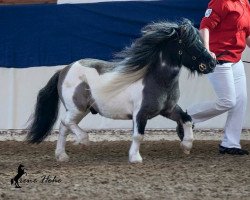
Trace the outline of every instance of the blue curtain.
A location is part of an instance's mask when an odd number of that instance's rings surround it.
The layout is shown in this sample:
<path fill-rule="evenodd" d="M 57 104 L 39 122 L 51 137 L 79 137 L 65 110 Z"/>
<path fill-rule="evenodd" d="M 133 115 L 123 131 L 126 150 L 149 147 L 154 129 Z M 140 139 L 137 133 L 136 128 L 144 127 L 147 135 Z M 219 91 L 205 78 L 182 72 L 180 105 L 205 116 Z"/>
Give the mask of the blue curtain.
<path fill-rule="evenodd" d="M 83 58 L 94 58 L 108 60 L 112 59 L 114 53 L 118 52 L 126 46 L 129 46 L 134 39 L 140 36 L 140 29 L 149 22 L 164 20 L 175 21 L 184 18 L 189 18 L 197 28 L 200 21 L 204 14 L 208 1 L 206 0 L 168 0 L 164 1 L 128 2 L 114 2 L 83 4 L 69 4 L 55 5 L 57 4 L 0 6 L 0 67 L 8 67 L 23 68 L 37 66 L 52 66 L 70 63 Z"/>

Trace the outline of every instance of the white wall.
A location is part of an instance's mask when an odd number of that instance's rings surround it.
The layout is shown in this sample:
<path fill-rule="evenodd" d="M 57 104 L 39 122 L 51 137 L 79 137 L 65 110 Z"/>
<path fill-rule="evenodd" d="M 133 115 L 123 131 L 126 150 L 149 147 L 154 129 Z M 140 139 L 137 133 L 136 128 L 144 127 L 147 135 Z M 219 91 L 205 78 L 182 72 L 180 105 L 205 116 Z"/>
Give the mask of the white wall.
<path fill-rule="evenodd" d="M 33 110 L 36 99 L 36 96 L 40 88 L 44 86 L 52 75 L 59 69 L 60 69 L 64 66 L 59 66 L 55 67 L 38 67 L 22 69 L 12 69 L 0 68 L 0 129 L 22 129 L 26 127 L 26 122 Z M 211 100 L 215 97 L 213 91 L 205 76 L 199 77 L 190 77 L 186 70 L 183 70 L 181 74 L 180 81 L 181 96 L 179 103 L 184 110 L 193 103 L 197 103 L 201 101 Z M 131 121 L 124 121 L 107 119 L 98 115 L 93 115 L 89 114 L 81 123 L 81 127 L 91 129 L 114 128 L 131 128 Z M 175 128 L 175 123 L 161 117 L 157 117 L 149 121 L 147 128 Z M 207 128 L 222 128 L 225 121 L 225 114 L 200 124 L 196 127 Z M 247 76 L 248 94 L 250 94 L 250 64 L 245 64 L 245 68 Z M 250 128 L 250 104 L 248 104 L 247 110 L 246 121 L 244 125 L 245 128 Z M 246 60 L 250 61 L 250 51 L 248 48 L 244 53 L 243 60 Z M 63 106 L 61 106 L 61 112 L 60 117 L 62 117 L 64 112 Z M 58 122 L 57 124 L 55 128 L 58 128 Z"/>

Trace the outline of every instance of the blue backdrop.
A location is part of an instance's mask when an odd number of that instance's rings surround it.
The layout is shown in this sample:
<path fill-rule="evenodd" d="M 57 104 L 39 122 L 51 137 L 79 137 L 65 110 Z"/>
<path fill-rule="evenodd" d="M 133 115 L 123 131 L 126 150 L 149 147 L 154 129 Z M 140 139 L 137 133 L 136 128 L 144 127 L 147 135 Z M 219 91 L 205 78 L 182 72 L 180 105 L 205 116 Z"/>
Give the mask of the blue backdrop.
<path fill-rule="evenodd" d="M 207 6 L 208 0 L 165 0 L 167 1 L 137 2 L 114 2 L 83 4 L 68 4 L 58 5 L 54 4 L 30 5 L 0 6 L 0 66 L 20 68 L 36 66 L 52 66 L 64 64 L 68 64 L 79 59 L 88 57 L 108 60 L 112 58 L 113 54 L 130 45 L 133 40 L 140 35 L 140 29 L 146 24 L 153 21 L 166 20 L 178 20 L 184 17 L 190 19 L 198 27 Z"/>

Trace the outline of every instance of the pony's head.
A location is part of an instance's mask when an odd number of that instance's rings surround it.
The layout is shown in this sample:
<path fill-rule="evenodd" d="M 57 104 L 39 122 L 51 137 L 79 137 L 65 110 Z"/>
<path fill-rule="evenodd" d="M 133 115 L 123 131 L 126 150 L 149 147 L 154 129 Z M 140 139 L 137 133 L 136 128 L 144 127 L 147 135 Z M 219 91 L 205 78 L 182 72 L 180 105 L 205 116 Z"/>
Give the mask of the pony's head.
<path fill-rule="evenodd" d="M 175 41 L 172 41 L 173 45 L 171 45 L 173 49 L 172 55 L 175 54 L 174 57 L 175 56 L 179 63 L 179 65 L 183 65 L 188 68 L 191 72 L 198 72 L 198 74 L 205 74 L 209 73 L 213 71 L 216 65 L 216 60 L 211 57 L 211 56 L 205 47 L 202 38 L 201 38 L 198 30 L 193 26 L 189 20 L 185 19 L 176 29 L 176 37 Z"/>
<path fill-rule="evenodd" d="M 212 72 L 216 66 L 216 62 L 208 52 L 205 47 L 198 31 L 191 23 L 189 20 L 185 19 L 180 23 L 162 22 L 148 24 L 142 30 L 142 36 L 136 40 L 134 42 L 131 46 L 116 55 L 122 59 L 123 64 L 120 71 L 125 74 L 137 73 L 135 81 L 143 77 L 147 72 L 151 72 L 159 67 L 168 71 L 174 70 L 177 75 L 182 65 L 183 65 L 189 69 L 192 73 L 197 72 L 200 74 L 204 74 Z"/>

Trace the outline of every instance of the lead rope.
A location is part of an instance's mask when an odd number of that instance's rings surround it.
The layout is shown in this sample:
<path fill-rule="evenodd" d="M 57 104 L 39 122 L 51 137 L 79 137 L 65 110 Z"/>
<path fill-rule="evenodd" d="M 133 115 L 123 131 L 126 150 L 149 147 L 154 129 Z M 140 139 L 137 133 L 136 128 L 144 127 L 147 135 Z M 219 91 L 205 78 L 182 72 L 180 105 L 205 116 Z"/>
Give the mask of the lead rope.
<path fill-rule="evenodd" d="M 250 61 L 241 61 L 245 63 L 250 63 Z"/>

